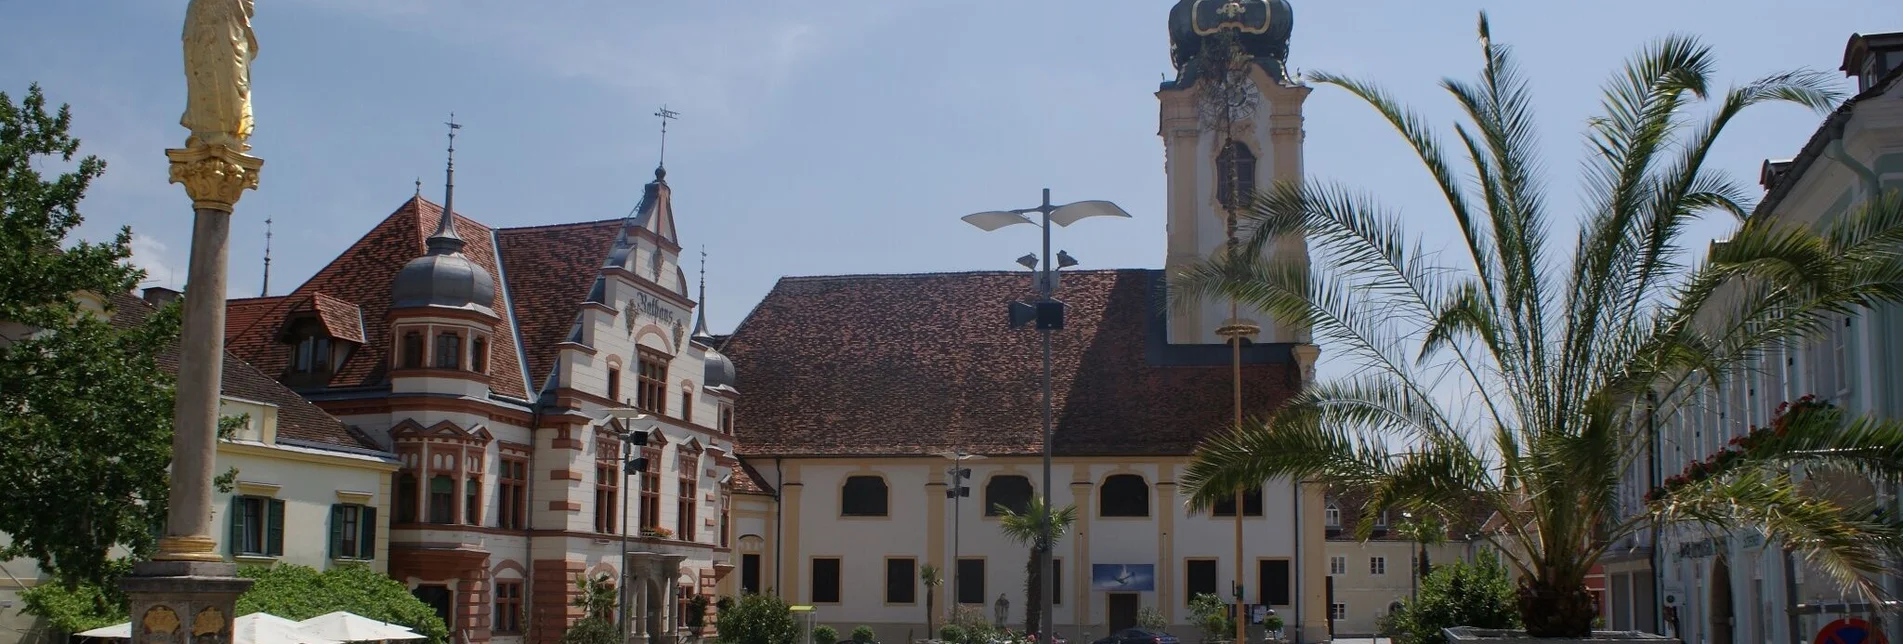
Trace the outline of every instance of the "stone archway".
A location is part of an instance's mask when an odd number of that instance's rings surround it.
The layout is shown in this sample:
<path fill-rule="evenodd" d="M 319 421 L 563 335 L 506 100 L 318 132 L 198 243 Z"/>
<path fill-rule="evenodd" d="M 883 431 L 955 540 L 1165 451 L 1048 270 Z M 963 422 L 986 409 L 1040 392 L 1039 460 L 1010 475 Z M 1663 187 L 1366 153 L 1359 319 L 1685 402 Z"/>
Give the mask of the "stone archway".
<path fill-rule="evenodd" d="M 1735 617 L 1732 598 L 1732 591 L 1728 563 L 1722 555 L 1714 559 L 1712 572 L 1708 581 L 1710 598 L 1709 603 L 1709 619 L 1708 624 L 1709 644 L 1733 644 L 1734 639 Z"/>

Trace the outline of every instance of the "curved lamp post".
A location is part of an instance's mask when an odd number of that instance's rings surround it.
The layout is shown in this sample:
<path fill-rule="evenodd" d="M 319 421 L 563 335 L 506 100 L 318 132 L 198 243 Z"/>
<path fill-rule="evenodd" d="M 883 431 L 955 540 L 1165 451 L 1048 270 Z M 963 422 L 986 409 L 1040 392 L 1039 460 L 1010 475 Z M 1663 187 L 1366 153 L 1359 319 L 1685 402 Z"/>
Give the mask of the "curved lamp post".
<path fill-rule="evenodd" d="M 1063 303 L 1054 299 L 1058 270 L 1079 264 L 1066 252 L 1059 251 L 1055 262 L 1045 261 L 1039 270 L 1039 258 L 1051 258 L 1051 225 L 1068 226 L 1089 217 L 1131 218 L 1130 214 L 1112 202 L 1100 200 L 1086 200 L 1063 205 L 1052 205 L 1049 188 L 1042 190 L 1042 204 L 1033 208 L 980 212 L 961 217 L 968 223 L 988 232 L 1019 224 L 1031 224 L 1041 227 L 1042 254 L 1022 256 L 1017 262 L 1034 272 L 1038 298 L 1033 308 L 1013 302 L 1010 325 L 1014 328 L 1034 319 L 1041 336 L 1043 381 L 1042 386 L 1042 434 L 1043 482 L 1041 492 L 1044 503 L 1044 515 L 1040 518 L 1039 563 L 1041 589 L 1039 634 L 1048 637 L 1052 631 L 1054 598 L 1053 593 L 1051 538 L 1052 382 L 1051 332 L 1063 326 Z M 1041 216 L 1036 219 L 1031 218 L 1032 212 Z M 999 611 L 1004 610 L 1002 596 Z"/>

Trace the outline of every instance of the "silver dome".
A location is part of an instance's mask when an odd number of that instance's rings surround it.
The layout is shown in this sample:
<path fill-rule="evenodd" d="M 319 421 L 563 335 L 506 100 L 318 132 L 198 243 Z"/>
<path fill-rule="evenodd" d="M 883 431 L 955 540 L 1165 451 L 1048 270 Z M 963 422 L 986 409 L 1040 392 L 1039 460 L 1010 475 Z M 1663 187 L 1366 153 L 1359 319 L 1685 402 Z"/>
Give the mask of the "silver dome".
<path fill-rule="evenodd" d="M 494 280 L 488 272 L 459 253 L 447 254 L 430 254 L 413 259 L 400 270 L 392 285 L 392 308 L 428 307 L 432 306 L 473 310 L 494 316 L 491 306 L 495 298 Z"/>
<path fill-rule="evenodd" d="M 703 386 L 716 388 L 723 387 L 733 388 L 735 381 L 735 368 L 731 360 L 716 350 L 710 348 L 705 352 Z"/>

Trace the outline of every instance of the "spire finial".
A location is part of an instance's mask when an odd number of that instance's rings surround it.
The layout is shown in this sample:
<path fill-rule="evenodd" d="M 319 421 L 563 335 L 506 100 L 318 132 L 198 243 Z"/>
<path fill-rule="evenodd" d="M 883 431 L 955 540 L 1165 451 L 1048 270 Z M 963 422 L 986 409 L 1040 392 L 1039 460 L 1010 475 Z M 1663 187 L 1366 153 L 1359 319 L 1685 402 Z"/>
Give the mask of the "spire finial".
<path fill-rule="evenodd" d="M 414 196 L 420 199 L 420 195 L 422 186 L 420 176 L 415 179 L 415 192 Z"/>
<path fill-rule="evenodd" d="M 461 124 L 455 123 L 453 111 L 447 124 L 449 145 L 446 167 L 446 179 L 445 196 L 438 228 L 426 242 L 430 254 L 443 255 L 458 253 L 463 247 L 465 242 L 455 233 L 453 223 L 454 213 L 453 208 L 454 140 L 457 130 L 461 128 Z"/>
<path fill-rule="evenodd" d="M 271 260 L 271 240 L 272 236 L 271 229 L 272 219 L 268 216 L 264 221 L 265 229 L 264 237 L 265 237 L 263 261 L 263 276 L 260 297 L 268 297 L 269 291 L 269 280 Z"/>
<path fill-rule="evenodd" d="M 668 109 L 664 104 L 654 115 L 660 119 L 661 127 L 660 152 L 656 173 L 657 179 L 662 179 L 665 175 L 664 165 L 665 155 L 665 147 L 668 121 L 679 119 L 680 113 Z"/>
<path fill-rule="evenodd" d="M 703 244 L 700 251 L 699 288 L 696 307 L 697 314 L 695 325 L 692 336 L 697 338 L 710 335 L 707 330 L 706 319 L 706 277 L 705 273 L 707 253 Z"/>

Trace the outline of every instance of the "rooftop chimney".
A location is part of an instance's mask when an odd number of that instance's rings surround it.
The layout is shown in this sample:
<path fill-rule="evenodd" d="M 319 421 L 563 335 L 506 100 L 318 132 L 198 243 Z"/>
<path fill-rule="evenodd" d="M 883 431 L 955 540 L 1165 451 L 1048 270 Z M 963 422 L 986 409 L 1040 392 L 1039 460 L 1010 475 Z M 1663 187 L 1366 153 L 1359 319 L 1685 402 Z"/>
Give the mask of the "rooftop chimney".
<path fill-rule="evenodd" d="M 142 296 L 143 300 L 156 307 L 162 307 L 183 296 L 180 291 L 164 287 L 153 286 L 143 289 Z"/>

